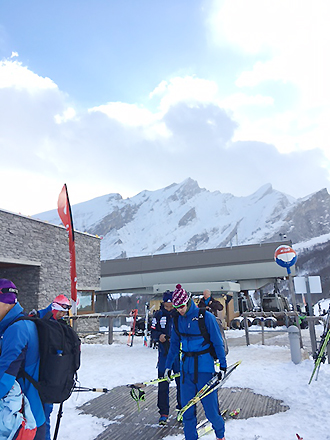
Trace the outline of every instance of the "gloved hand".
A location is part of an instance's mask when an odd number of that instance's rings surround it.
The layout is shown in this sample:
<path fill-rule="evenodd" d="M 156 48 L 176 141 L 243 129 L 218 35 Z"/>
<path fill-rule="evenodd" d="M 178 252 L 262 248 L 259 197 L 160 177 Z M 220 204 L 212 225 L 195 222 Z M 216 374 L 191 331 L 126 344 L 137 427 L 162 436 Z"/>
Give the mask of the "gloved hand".
<path fill-rule="evenodd" d="M 164 378 L 166 378 L 166 380 L 170 383 L 172 379 L 171 378 L 171 369 L 166 368 L 164 374 Z"/>
<path fill-rule="evenodd" d="M 226 367 L 220 367 L 220 371 L 216 374 L 218 374 L 218 379 L 221 380 L 224 374 L 225 376 L 227 369 Z"/>

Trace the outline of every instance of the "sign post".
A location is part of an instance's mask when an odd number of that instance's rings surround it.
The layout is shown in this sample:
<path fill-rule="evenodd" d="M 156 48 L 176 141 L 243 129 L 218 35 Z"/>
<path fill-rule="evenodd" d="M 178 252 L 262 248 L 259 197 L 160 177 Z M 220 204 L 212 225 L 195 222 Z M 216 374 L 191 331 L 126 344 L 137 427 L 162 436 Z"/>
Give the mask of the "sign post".
<path fill-rule="evenodd" d="M 274 257 L 275 261 L 278 265 L 287 269 L 288 278 L 289 284 L 289 290 L 291 295 L 293 308 L 295 313 L 296 323 L 299 330 L 300 340 L 300 344 L 301 348 L 303 348 L 301 332 L 298 314 L 297 311 L 297 307 L 295 293 L 291 271 L 291 267 L 296 263 L 297 259 L 297 255 L 293 248 L 287 245 L 280 245 L 275 251 Z"/>
<path fill-rule="evenodd" d="M 291 247 L 287 245 L 280 245 L 275 251 L 274 258 L 276 263 L 282 267 L 286 268 L 289 279 L 289 288 L 292 299 L 293 307 L 295 312 L 297 312 L 296 300 L 295 295 L 292 278 L 291 271 L 291 267 L 296 263 L 297 259 L 297 255 L 295 251 Z"/>
<path fill-rule="evenodd" d="M 296 292 L 303 295 L 306 294 L 307 300 L 308 311 L 308 315 L 314 316 L 312 297 L 312 294 L 318 293 L 322 293 L 321 280 L 319 276 L 307 276 L 303 277 L 295 277 L 294 283 Z M 309 322 L 309 328 L 312 350 L 312 352 L 315 353 L 317 349 L 316 335 L 315 328 L 315 322 L 312 318 Z"/>

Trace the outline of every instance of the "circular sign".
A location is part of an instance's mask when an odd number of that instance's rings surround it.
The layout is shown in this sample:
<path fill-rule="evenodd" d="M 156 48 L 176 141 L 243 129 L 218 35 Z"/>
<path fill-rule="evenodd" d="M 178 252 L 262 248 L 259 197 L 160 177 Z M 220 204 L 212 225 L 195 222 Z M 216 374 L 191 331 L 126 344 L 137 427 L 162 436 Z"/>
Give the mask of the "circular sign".
<path fill-rule="evenodd" d="M 297 259 L 297 255 L 295 251 L 290 246 L 286 245 L 280 245 L 275 251 L 274 258 L 276 263 L 282 267 L 287 268 L 288 273 L 290 273 L 290 267 L 294 265 L 296 263 Z"/>

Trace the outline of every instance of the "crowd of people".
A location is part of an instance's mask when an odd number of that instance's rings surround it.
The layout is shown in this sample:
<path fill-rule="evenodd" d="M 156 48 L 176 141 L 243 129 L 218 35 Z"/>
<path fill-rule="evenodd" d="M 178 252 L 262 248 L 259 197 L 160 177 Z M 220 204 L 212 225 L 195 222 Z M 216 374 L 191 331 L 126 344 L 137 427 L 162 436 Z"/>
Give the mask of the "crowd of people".
<path fill-rule="evenodd" d="M 179 283 L 173 292 L 165 291 L 160 309 L 153 317 L 151 328 L 151 340 L 158 344 L 158 377 L 166 379 L 158 383 L 158 395 L 159 425 L 166 425 L 169 415 L 169 383 L 174 379 L 176 383 L 176 410 L 180 411 L 196 394 L 206 384 L 216 375 L 221 379 L 227 368 L 224 338 L 221 333 L 222 304 L 214 298 L 209 290 L 205 290 L 197 307 L 190 294 Z M 52 404 L 43 402 L 35 385 L 39 378 L 39 348 L 37 328 L 32 319 L 24 319 L 25 314 L 17 299 L 18 290 L 13 282 L 7 279 L 0 279 L 0 438 L 19 438 L 29 440 L 50 440 L 50 415 L 53 408 Z M 224 440 L 225 425 L 219 410 L 217 393 L 210 393 L 202 402 L 206 417 L 211 423 L 218 440 Z M 71 307 L 70 300 L 60 293 L 46 309 L 32 311 L 29 315 L 52 320 L 62 320 Z M 193 405 L 183 413 L 183 427 L 186 440 L 198 440 L 196 410 Z M 216 358 L 220 367 L 216 373 L 215 366 Z M 25 380 L 26 375 L 33 379 Z"/>

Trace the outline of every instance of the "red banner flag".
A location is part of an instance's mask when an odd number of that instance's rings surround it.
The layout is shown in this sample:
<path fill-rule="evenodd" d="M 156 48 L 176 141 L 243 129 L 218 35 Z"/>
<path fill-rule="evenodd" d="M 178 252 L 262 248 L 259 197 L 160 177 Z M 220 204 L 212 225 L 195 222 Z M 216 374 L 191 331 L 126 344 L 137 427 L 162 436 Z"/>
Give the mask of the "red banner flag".
<path fill-rule="evenodd" d="M 71 298 L 76 304 L 77 298 L 77 282 L 76 265 L 75 244 L 73 223 L 72 218 L 71 207 L 69 201 L 68 193 L 66 184 L 64 184 L 58 199 L 58 213 L 69 235 L 69 242 L 70 264 L 71 288 Z M 73 309 L 76 309 L 75 304 L 73 304 Z"/>

